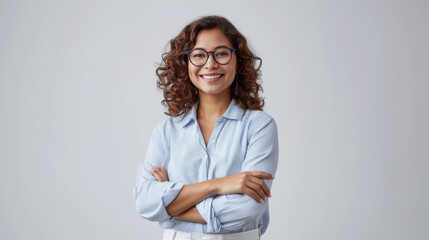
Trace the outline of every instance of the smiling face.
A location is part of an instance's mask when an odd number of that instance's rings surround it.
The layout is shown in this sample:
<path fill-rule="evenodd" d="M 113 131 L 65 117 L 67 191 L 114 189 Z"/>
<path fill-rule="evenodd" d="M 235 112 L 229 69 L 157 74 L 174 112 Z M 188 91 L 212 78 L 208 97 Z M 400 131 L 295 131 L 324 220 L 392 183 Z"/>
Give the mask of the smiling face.
<path fill-rule="evenodd" d="M 198 88 L 200 96 L 204 94 L 211 95 L 216 95 L 220 97 L 230 97 L 230 87 L 234 80 L 236 72 L 237 62 L 235 53 L 232 53 L 232 59 L 228 64 L 224 65 L 218 64 L 214 59 L 212 54 L 209 54 L 209 58 L 205 65 L 198 67 L 194 66 L 188 59 L 188 72 L 191 82 Z M 199 32 L 196 38 L 196 43 L 193 49 L 200 48 L 209 51 L 214 51 L 217 47 L 225 46 L 229 48 L 233 48 L 231 43 L 219 29 L 207 29 Z"/>

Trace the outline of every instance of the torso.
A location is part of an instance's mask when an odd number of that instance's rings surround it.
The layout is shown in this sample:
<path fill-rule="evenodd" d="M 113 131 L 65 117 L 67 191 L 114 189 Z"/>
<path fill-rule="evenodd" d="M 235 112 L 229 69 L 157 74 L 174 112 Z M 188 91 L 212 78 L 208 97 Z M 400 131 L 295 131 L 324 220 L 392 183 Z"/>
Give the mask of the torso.
<path fill-rule="evenodd" d="M 206 147 L 211 136 L 211 134 L 213 130 L 215 125 L 215 121 L 211 121 L 207 120 L 198 119 L 198 123 L 204 139 Z"/>

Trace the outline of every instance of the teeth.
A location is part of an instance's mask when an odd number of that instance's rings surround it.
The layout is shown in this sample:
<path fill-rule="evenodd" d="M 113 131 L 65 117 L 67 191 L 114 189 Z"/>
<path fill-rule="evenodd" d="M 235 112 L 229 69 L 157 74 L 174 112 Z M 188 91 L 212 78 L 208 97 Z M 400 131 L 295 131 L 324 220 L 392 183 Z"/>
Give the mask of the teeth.
<path fill-rule="evenodd" d="M 202 74 L 203 78 L 211 79 L 220 77 L 222 75 L 210 75 L 212 76 L 207 75 L 203 75 Z"/>

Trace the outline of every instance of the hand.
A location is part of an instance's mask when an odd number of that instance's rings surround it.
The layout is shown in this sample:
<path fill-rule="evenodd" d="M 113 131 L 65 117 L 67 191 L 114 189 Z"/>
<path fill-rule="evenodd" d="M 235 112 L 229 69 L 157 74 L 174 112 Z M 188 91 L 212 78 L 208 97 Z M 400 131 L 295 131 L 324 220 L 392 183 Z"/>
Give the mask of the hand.
<path fill-rule="evenodd" d="M 270 174 L 266 172 L 260 171 L 246 171 L 248 172 L 243 172 L 232 175 L 226 177 L 213 179 L 213 184 L 214 182 L 217 194 L 234 194 L 239 193 L 246 194 L 253 198 L 257 202 L 262 203 L 261 198 L 264 202 L 267 197 L 271 197 L 269 189 L 265 183 L 262 179 L 273 179 L 274 177 Z"/>
<path fill-rule="evenodd" d="M 149 170 L 150 173 L 155 177 L 157 181 L 162 182 L 169 181 L 167 172 L 164 166 L 165 165 L 161 165 L 161 168 L 159 168 L 155 166 L 153 166 L 153 170 Z"/>

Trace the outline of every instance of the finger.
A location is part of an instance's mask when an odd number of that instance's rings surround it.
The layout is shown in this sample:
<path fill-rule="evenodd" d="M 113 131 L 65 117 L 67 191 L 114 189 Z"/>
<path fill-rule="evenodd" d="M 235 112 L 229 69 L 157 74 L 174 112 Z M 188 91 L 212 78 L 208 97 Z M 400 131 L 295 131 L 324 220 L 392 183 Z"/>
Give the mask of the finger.
<path fill-rule="evenodd" d="M 247 188 L 242 192 L 245 194 L 249 196 L 255 200 L 256 202 L 261 203 L 262 201 L 258 196 L 255 191 L 252 190 L 248 188 Z"/>
<path fill-rule="evenodd" d="M 163 164 L 161 167 L 161 169 L 165 175 L 168 182 L 168 175 L 166 170 Z"/>
<path fill-rule="evenodd" d="M 158 174 L 162 176 L 163 180 L 166 181 L 168 177 L 167 178 L 166 174 L 164 174 L 162 170 L 159 168 L 155 166 L 153 166 L 153 168 Z"/>
<path fill-rule="evenodd" d="M 270 179 L 268 180 L 274 179 L 274 176 L 269 173 L 262 171 L 252 171 L 250 172 L 253 176 L 263 179 Z"/>
<path fill-rule="evenodd" d="M 162 175 L 163 181 L 168 181 L 168 179 L 167 175 L 162 169 L 158 168 L 157 171 L 159 175 L 160 173 L 161 177 Z"/>
<path fill-rule="evenodd" d="M 149 172 L 150 172 L 152 176 L 154 176 L 157 181 L 162 182 L 162 176 L 160 174 L 153 170 L 149 170 Z"/>
<path fill-rule="evenodd" d="M 271 194 L 269 189 L 266 184 L 262 179 L 254 177 L 250 177 L 252 178 L 249 178 L 249 180 L 256 184 L 257 184 L 261 187 L 263 191 L 265 196 L 271 197 Z"/>
<path fill-rule="evenodd" d="M 160 167 L 161 172 L 167 176 L 167 172 L 164 166 L 165 165 L 161 165 L 161 169 Z"/>
<path fill-rule="evenodd" d="M 250 172 L 253 176 L 263 179 L 268 179 L 270 180 L 274 178 L 275 177 L 271 174 L 263 171 L 252 171 Z"/>
<path fill-rule="evenodd" d="M 267 201 L 266 200 L 265 194 L 261 187 L 257 184 L 256 184 L 251 181 L 247 181 L 246 184 L 247 187 L 251 189 L 258 194 L 259 198 L 263 200 L 263 201 Z"/>

